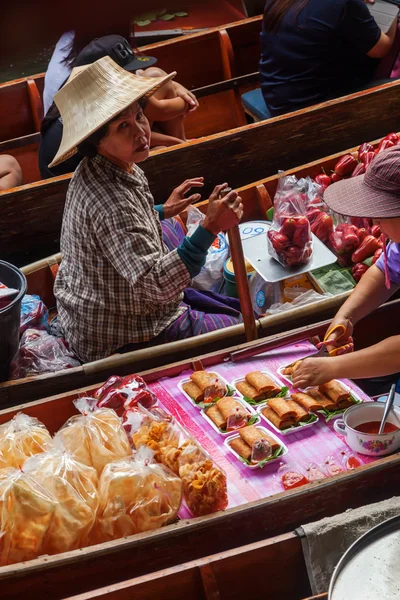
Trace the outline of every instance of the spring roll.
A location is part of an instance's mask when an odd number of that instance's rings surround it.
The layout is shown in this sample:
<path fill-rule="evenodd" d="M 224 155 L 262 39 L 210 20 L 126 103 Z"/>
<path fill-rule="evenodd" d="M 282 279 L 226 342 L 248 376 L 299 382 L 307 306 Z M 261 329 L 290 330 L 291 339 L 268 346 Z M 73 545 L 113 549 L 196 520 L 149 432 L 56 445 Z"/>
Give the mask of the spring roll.
<path fill-rule="evenodd" d="M 282 374 L 292 376 L 295 371 L 300 364 L 301 364 L 302 360 L 298 360 L 283 368 L 282 370 Z"/>
<path fill-rule="evenodd" d="M 291 418 L 295 418 L 296 413 L 293 409 L 289 407 L 286 400 L 282 398 L 273 398 L 268 401 L 268 406 L 280 417 Z"/>
<path fill-rule="evenodd" d="M 226 393 L 226 387 L 224 383 L 220 381 L 218 377 L 213 373 L 209 373 L 205 371 L 195 371 L 190 377 L 193 382 L 201 389 L 204 394 L 204 402 L 211 402 L 219 398 L 223 397 Z"/>
<path fill-rule="evenodd" d="M 200 388 L 192 381 L 185 383 L 182 387 L 185 392 L 197 403 L 203 402 L 204 398 L 204 394 Z"/>
<path fill-rule="evenodd" d="M 213 405 L 205 411 L 207 416 L 213 421 L 218 428 L 225 430 L 226 428 L 227 422 L 216 405 Z"/>
<path fill-rule="evenodd" d="M 218 400 L 216 404 L 220 411 L 223 417 L 226 422 L 226 430 L 231 431 L 246 426 L 250 418 L 250 414 L 238 401 L 231 397 L 225 397 Z"/>
<path fill-rule="evenodd" d="M 276 396 L 282 390 L 272 380 L 263 374 L 259 371 L 254 371 L 247 374 L 245 378 L 248 384 L 256 388 L 259 393 L 266 393 L 268 397 Z"/>
<path fill-rule="evenodd" d="M 308 412 L 314 412 L 317 410 L 321 409 L 321 405 L 311 396 L 305 393 L 299 393 L 293 393 L 290 398 L 305 408 Z"/>
<path fill-rule="evenodd" d="M 341 402 L 350 400 L 350 395 L 349 391 L 342 386 L 338 381 L 334 380 L 319 386 L 319 390 L 338 405 Z"/>
<path fill-rule="evenodd" d="M 234 451 L 238 454 L 243 458 L 249 461 L 251 460 L 252 453 L 252 449 L 245 441 L 240 438 L 234 438 L 230 443 L 230 445 Z"/>
<path fill-rule="evenodd" d="M 320 392 L 318 388 L 313 388 L 306 392 L 320 404 L 322 408 L 329 411 L 333 411 L 337 410 L 337 405 L 330 399 L 321 392 Z"/>
<path fill-rule="evenodd" d="M 270 445 L 273 453 L 280 448 L 280 444 L 273 438 L 269 436 L 264 432 L 255 426 L 250 426 L 240 430 L 239 433 L 241 437 L 251 448 L 258 442 L 263 440 L 267 441 Z"/>
<path fill-rule="evenodd" d="M 294 410 L 295 414 L 294 419 L 296 424 L 300 423 L 301 422 L 308 421 L 310 417 L 310 415 L 308 411 L 296 402 L 291 399 L 287 401 L 287 404 L 289 408 Z"/>
<path fill-rule="evenodd" d="M 281 430 L 283 430 L 292 427 L 295 423 L 293 416 L 289 418 L 285 417 L 281 418 L 271 409 L 268 406 L 262 409 L 262 414 L 276 427 Z"/>
<path fill-rule="evenodd" d="M 247 397 L 257 402 L 258 402 L 267 398 L 267 395 L 263 393 L 259 393 L 256 388 L 255 388 L 245 381 L 236 383 L 236 388 L 242 395 Z"/>
<path fill-rule="evenodd" d="M 356 403 L 352 398 L 350 394 L 349 397 L 347 399 L 341 400 L 342 401 L 338 402 L 337 407 L 340 409 L 344 409 L 348 408 L 352 406 Z"/>

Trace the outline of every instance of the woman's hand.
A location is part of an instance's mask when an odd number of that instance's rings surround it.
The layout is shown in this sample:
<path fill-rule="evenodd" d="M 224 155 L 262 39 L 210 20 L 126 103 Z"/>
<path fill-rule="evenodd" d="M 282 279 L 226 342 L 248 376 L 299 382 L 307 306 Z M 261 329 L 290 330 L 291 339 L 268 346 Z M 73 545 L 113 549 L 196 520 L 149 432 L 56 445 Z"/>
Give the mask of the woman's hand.
<path fill-rule="evenodd" d="M 225 231 L 238 224 L 243 216 L 243 206 L 241 197 L 233 190 L 220 199 L 221 192 L 229 185 L 226 183 L 216 186 L 210 197 L 206 217 L 202 226 L 214 235 L 218 235 L 219 231 Z"/>
<path fill-rule="evenodd" d="M 343 351 L 339 351 L 340 354 L 350 352 L 354 350 L 353 336 L 353 324 L 349 318 L 343 317 L 338 314 L 334 319 L 328 329 L 328 331 L 332 330 L 337 327 L 339 328 L 331 334 L 327 340 L 328 343 L 331 340 L 332 344 L 326 343 L 328 351 L 332 350 L 338 347 L 338 346 L 343 347 Z M 345 329 L 344 334 L 342 327 Z"/>
<path fill-rule="evenodd" d="M 194 112 L 199 107 L 199 103 L 195 95 L 180 84 L 176 82 L 172 82 L 174 83 L 174 87 L 178 97 L 182 98 L 188 106 L 188 113 Z"/>
<path fill-rule="evenodd" d="M 310 358 L 303 360 L 293 373 L 292 377 L 293 387 L 303 389 L 307 387 L 320 385 L 337 378 L 337 374 L 334 372 L 335 362 L 335 358 L 320 358 Z"/>
<path fill-rule="evenodd" d="M 204 187 L 204 177 L 199 177 L 197 178 L 193 178 L 185 181 L 173 191 L 171 195 L 163 205 L 164 211 L 164 217 L 167 218 L 174 217 L 186 209 L 191 203 L 197 202 L 201 199 L 201 195 L 197 193 L 187 197 L 184 195 L 193 187 Z"/>

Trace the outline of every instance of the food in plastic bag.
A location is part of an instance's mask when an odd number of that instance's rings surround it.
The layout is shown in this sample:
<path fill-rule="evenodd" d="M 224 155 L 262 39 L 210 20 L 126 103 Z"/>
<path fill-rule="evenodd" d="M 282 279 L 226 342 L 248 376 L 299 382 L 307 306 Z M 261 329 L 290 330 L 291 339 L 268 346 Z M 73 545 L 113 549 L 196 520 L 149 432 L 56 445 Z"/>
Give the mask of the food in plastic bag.
<path fill-rule="evenodd" d="M 310 224 L 306 215 L 307 210 L 305 194 L 299 192 L 295 176 L 284 177 L 280 180 L 274 202 L 274 217 L 271 228 L 267 234 L 269 254 L 285 267 L 297 266 L 308 262 L 312 255 L 312 240 Z"/>
<path fill-rule="evenodd" d="M 53 443 L 50 434 L 44 425 L 38 419 L 19 412 L 14 418 L 0 426 L 0 469 L 8 466 L 18 468 L 22 468 L 27 459 L 33 455 L 44 452 L 51 447 Z"/>
<path fill-rule="evenodd" d="M 18 469 L 10 468 L 0 469 L 0 565 L 7 565 L 34 559 L 46 552 L 46 543 L 48 532 L 52 525 L 54 514 L 57 504 L 52 495 L 31 477 Z"/>
<path fill-rule="evenodd" d="M 40 330 L 46 330 L 47 328 L 49 314 L 47 308 L 38 295 L 25 295 L 23 298 L 21 304 L 20 329 L 20 336 L 28 329 L 34 328 Z"/>
<path fill-rule="evenodd" d="M 164 466 L 153 462 L 153 452 L 147 448 L 140 448 L 135 456 L 131 456 L 112 463 L 106 466 L 100 478 L 99 487 L 99 497 L 100 501 L 96 529 L 97 542 L 111 540 L 161 527 L 174 521 L 180 507 L 182 496 L 182 483 L 180 479 Z"/>
<path fill-rule="evenodd" d="M 94 525 L 98 506 L 98 478 L 95 469 L 79 462 L 71 455 L 61 449 L 54 448 L 47 452 L 32 457 L 24 464 L 24 472 L 29 475 L 47 491 L 55 499 L 57 503 L 54 509 L 52 522 L 45 539 L 44 546 L 45 553 L 52 554 L 74 550 L 89 544 L 89 535 Z"/>
<path fill-rule="evenodd" d="M 51 335 L 46 332 L 35 329 L 27 329 L 21 339 L 19 348 L 12 362 L 10 379 L 18 379 L 44 373 L 55 372 L 64 369 L 81 366 L 80 364 L 67 349 L 62 340 Z"/>
<path fill-rule="evenodd" d="M 212 245 L 209 249 L 207 254 L 206 261 L 199 274 L 192 281 L 192 287 L 202 290 L 218 292 L 223 282 L 223 268 L 228 256 L 228 248 L 225 237 L 223 233 L 219 233 Z M 205 217 L 196 207 L 189 206 L 187 212 L 187 235 L 191 236 L 200 224 L 201 224 Z"/>
<path fill-rule="evenodd" d="M 137 405 L 140 404 L 146 408 L 150 408 L 156 404 L 157 399 L 154 393 L 149 390 L 143 378 L 137 375 L 130 375 L 123 378 L 113 376 L 108 379 L 103 386 L 96 391 L 94 396 L 97 400 L 97 406 L 100 408 L 111 408 L 115 410 L 119 416 L 123 415 L 124 411 Z"/>
<path fill-rule="evenodd" d="M 80 398 L 73 403 L 82 414 L 71 417 L 55 436 L 54 442 L 57 446 L 62 445 L 78 461 L 95 468 L 99 476 L 105 466 L 109 463 L 132 454 L 127 434 L 123 428 L 121 420 L 113 409 L 97 409 L 94 398 Z"/>

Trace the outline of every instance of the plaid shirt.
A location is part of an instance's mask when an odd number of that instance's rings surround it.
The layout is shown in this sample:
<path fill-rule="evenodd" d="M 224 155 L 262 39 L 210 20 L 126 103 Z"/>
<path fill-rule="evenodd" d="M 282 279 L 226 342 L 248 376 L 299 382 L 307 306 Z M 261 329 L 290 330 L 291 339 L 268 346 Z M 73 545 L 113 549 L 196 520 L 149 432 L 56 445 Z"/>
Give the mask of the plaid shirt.
<path fill-rule="evenodd" d="M 61 325 L 69 345 L 81 360 L 88 361 L 104 358 L 126 344 L 145 342 L 156 336 L 185 311 L 180 306 L 183 290 L 190 282 L 189 272 L 175 250 L 170 253 L 163 243 L 160 223 L 146 177 L 141 169 L 135 166 L 132 173 L 128 173 L 98 154 L 93 160 L 84 159 L 77 168 L 69 186 L 64 211 L 61 238 L 62 261 L 55 283 L 55 293 Z"/>

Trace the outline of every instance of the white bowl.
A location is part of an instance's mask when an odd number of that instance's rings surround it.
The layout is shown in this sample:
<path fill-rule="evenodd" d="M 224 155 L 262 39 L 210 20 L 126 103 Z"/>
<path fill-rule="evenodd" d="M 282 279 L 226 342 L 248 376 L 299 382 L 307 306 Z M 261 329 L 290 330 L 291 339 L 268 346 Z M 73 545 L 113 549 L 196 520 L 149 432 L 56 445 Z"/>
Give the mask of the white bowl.
<path fill-rule="evenodd" d="M 382 456 L 387 455 L 396 451 L 400 448 L 400 408 L 394 407 L 390 413 L 387 422 L 396 425 L 399 429 L 395 431 L 379 435 L 359 432 L 354 428 L 365 422 L 377 421 L 381 422 L 384 411 L 384 403 L 369 402 L 353 406 L 345 411 L 343 419 L 339 419 L 334 422 L 334 428 L 337 433 L 344 436 L 349 447 L 354 451 L 367 456 Z"/>

